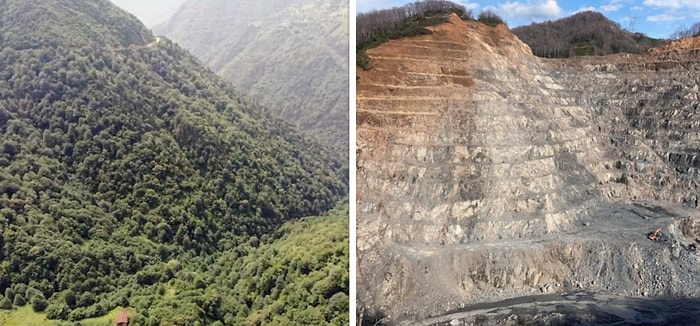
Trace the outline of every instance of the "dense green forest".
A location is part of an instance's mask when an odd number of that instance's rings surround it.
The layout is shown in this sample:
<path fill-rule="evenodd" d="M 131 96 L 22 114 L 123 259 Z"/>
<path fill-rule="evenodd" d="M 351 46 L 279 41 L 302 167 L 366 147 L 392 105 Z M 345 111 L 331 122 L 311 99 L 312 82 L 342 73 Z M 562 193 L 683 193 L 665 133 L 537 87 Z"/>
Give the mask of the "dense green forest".
<path fill-rule="evenodd" d="M 347 203 L 322 217 L 311 217 L 285 223 L 281 228 L 261 239 L 254 237 L 234 250 L 203 257 L 187 255 L 155 264 L 134 278 L 127 278 L 124 283 L 113 295 L 97 296 L 89 292 L 78 293 L 69 289 L 45 301 L 33 288 L 21 285 L 5 289 L 5 300 L 8 308 L 21 297 L 23 301 L 48 305 L 43 312 L 52 319 L 80 320 L 94 312 L 99 316 L 115 308 L 136 311 L 130 314 L 131 325 L 258 325 L 267 324 L 290 325 L 347 325 L 349 316 L 348 210 Z M 80 301 L 96 301 L 95 308 L 79 308 Z M 92 325 L 114 326 L 113 318 Z M 150 277 L 154 284 L 146 285 L 139 283 L 138 278 L 143 281 Z M 54 320 L 55 325 L 74 325 L 70 322 Z M 0 324 L 3 324 L 3 308 L 0 302 Z"/>
<path fill-rule="evenodd" d="M 590 11 L 586 11 L 555 21 L 548 21 L 515 28 L 511 31 L 524 42 L 530 46 L 534 54 L 541 57 L 556 58 L 563 58 L 577 56 L 614 54 L 619 53 L 641 53 L 651 47 L 663 44 L 665 40 L 651 38 L 641 33 L 634 33 L 624 30 L 616 23 L 609 20 L 601 13 Z"/>
<path fill-rule="evenodd" d="M 19 1 L 9 0 L 0 0 L 0 7 L 2 11 L 0 19 L 0 26 L 2 30 L 0 41 L 5 45 L 17 49 L 47 46 L 72 45 L 97 45 L 114 47 L 116 46 L 145 45 L 152 39 L 152 35 L 142 26 L 138 19 L 114 6 L 107 0 L 81 1 L 58 1 L 32 0 Z"/>
<path fill-rule="evenodd" d="M 349 5 L 347 0 L 267 0 L 255 6 L 244 0 L 193 0 L 185 3 L 164 23 L 153 27 L 154 32 L 167 37 L 190 51 L 218 74 L 231 82 L 235 87 L 260 103 L 273 114 L 317 135 L 318 139 L 331 147 L 342 160 L 347 161 L 349 152 L 348 76 L 349 26 Z"/>
<path fill-rule="evenodd" d="M 118 306 L 135 308 L 138 325 L 189 325 L 193 323 L 256 324 L 278 318 L 280 323 L 308 324 L 310 320 L 340 321 L 347 317 L 347 271 L 347 206 L 326 214 L 347 196 L 348 166 L 312 139 L 270 115 L 200 64 L 198 60 L 165 38 L 156 39 L 140 23 L 105 0 L 0 0 L 0 228 L 0 309 L 29 305 L 51 319 L 76 320 L 103 315 Z M 323 214 L 334 216 L 293 222 L 302 217 Z M 314 241 L 298 240 L 309 235 Z"/>

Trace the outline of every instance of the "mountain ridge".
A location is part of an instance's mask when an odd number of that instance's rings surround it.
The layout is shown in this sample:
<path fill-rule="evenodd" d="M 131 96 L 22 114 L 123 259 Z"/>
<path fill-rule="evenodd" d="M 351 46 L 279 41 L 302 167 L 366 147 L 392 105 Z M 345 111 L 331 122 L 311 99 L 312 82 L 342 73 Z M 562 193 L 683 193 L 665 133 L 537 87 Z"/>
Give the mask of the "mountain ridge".
<path fill-rule="evenodd" d="M 663 44 L 665 40 L 654 39 L 640 33 L 634 33 L 622 29 L 619 24 L 611 21 L 601 13 L 593 11 L 585 11 L 554 21 L 550 21 L 523 26 L 512 29 L 512 33 L 516 35 L 533 49 L 534 54 L 541 57 L 567 57 L 591 55 L 602 55 L 620 53 L 641 53 L 651 47 Z"/>
<path fill-rule="evenodd" d="M 3 14 L 3 24 L 0 33 L 2 42 L 17 48 L 28 46 L 32 44 L 44 44 L 68 46 L 82 46 L 90 44 L 105 46 L 114 46 L 127 47 L 131 45 L 145 45 L 152 41 L 153 37 L 134 15 L 129 14 L 114 6 L 107 0 L 86 1 L 60 0 L 50 4 L 39 0 L 29 0 L 21 4 L 8 0 L 2 4 Z M 86 29 L 85 26 L 97 26 L 95 30 Z M 99 11 L 102 8 L 110 8 L 105 12 Z"/>
<path fill-rule="evenodd" d="M 348 6 L 340 1 L 323 1 L 307 2 L 295 1 L 252 7 L 237 3 L 218 0 L 187 2 L 166 23 L 154 27 L 154 31 L 169 37 L 191 51 L 213 70 L 258 101 L 274 115 L 279 116 L 306 131 L 314 133 L 318 139 L 329 145 L 333 153 L 347 158 L 349 118 L 347 114 L 348 88 L 347 74 L 348 68 Z"/>
<path fill-rule="evenodd" d="M 308 318 L 315 321 L 342 318 L 343 295 L 348 291 L 337 268 L 347 261 L 335 249 L 347 246 L 335 227 L 329 236 L 333 252 L 284 277 L 290 266 L 262 266 L 252 273 L 267 271 L 265 287 L 243 286 L 245 293 L 230 290 L 227 283 L 238 281 L 239 274 L 221 275 L 221 266 L 212 262 L 225 251 L 240 258 L 252 248 L 271 241 L 281 226 L 307 216 L 322 215 L 346 200 L 348 189 L 347 163 L 331 156 L 320 144 L 286 122 L 272 116 L 167 38 L 153 38 L 139 21 L 105 1 L 90 2 L 80 20 L 93 22 L 78 28 L 63 14 L 84 5 L 84 0 L 63 0 L 49 2 L 11 0 L 1 3 L 26 16 L 9 18 L 4 10 L 0 19 L 21 19 L 51 9 L 41 28 L 32 23 L 2 27 L 3 41 L 0 45 L 0 233 L 0 301 L 18 307 L 26 303 L 49 319 L 77 321 L 100 316 L 120 307 L 132 307 L 137 311 L 136 323 L 188 324 L 221 322 L 242 323 L 249 319 L 272 321 L 270 314 L 262 316 L 263 302 L 278 300 L 284 288 L 310 278 L 321 280 L 332 274 L 313 294 L 303 294 L 288 302 L 292 306 L 305 306 L 308 299 L 318 304 L 304 313 L 290 311 L 285 319 Z M 319 253 L 317 247 L 307 249 Z"/>

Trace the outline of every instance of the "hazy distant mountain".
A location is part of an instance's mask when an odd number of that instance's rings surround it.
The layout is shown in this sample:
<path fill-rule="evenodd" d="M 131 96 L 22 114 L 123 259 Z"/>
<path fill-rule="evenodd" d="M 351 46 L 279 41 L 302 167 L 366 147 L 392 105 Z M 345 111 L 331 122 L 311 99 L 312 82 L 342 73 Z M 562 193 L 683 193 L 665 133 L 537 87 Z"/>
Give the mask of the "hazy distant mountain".
<path fill-rule="evenodd" d="M 140 0 L 111 0 L 113 3 L 136 16 L 148 27 L 150 27 L 163 22 L 179 8 L 186 0 L 150 0 L 146 1 Z"/>
<path fill-rule="evenodd" d="M 77 321 L 127 307 L 131 311 L 134 325 L 191 325 L 225 321 L 227 325 L 275 322 L 279 324 L 323 324 L 347 321 L 347 211 L 335 213 L 334 225 L 318 221 L 318 226 L 295 227 L 298 218 L 326 213 L 346 197 L 348 185 L 347 161 L 342 161 L 288 123 L 269 114 L 173 42 L 153 36 L 137 19 L 104 0 L 0 0 L 0 324 L 7 324 L 16 311 L 9 308 L 30 304 L 33 310 L 49 318 Z M 297 230 L 325 232 L 310 241 L 283 240 Z M 20 319 L 20 325 L 45 325 L 53 322 Z M 277 247 L 294 248 L 279 255 Z M 259 262 L 256 252 L 267 255 Z"/>
<path fill-rule="evenodd" d="M 515 28 L 511 31 L 525 43 L 529 45 L 535 55 L 543 57 L 564 57 L 588 55 L 601 55 L 619 53 L 641 53 L 650 47 L 662 44 L 664 40 L 654 39 L 640 33 L 634 33 L 624 30 L 616 23 L 611 21 L 599 12 L 586 11 L 555 21 L 551 21 Z"/>
<path fill-rule="evenodd" d="M 189 50 L 220 75 L 229 80 L 238 88 L 258 101 L 274 114 L 282 117 L 306 130 L 312 130 L 320 134 L 322 139 L 327 140 L 343 157 L 347 157 L 348 137 L 348 0 L 314 0 L 310 1 L 294 0 L 274 0 L 259 2 L 254 5 L 242 0 L 199 0 L 186 2 L 167 22 L 153 28 L 156 33 L 167 36 Z"/>

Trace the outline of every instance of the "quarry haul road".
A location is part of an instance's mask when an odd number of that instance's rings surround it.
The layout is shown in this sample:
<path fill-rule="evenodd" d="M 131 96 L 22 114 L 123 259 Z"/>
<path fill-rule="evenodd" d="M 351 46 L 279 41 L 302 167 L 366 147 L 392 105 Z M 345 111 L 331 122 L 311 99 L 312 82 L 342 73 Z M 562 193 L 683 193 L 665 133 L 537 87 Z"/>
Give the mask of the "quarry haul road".
<path fill-rule="evenodd" d="M 522 324 L 553 325 L 700 325 L 700 299 L 686 298 L 650 298 L 615 295 L 603 283 L 582 290 L 582 285 L 570 283 L 565 285 L 543 285 L 541 294 L 516 296 L 497 301 L 467 302 L 463 307 L 417 321 L 395 320 L 396 325 L 432 326 L 481 325 L 518 325 Z M 538 252 L 547 255 L 547 246 L 554 242 L 563 243 L 607 243 L 611 249 L 617 243 L 621 247 L 632 246 L 647 248 L 651 251 L 677 247 L 689 253 L 682 264 L 695 265 L 700 264 L 700 253 L 696 239 L 685 237 L 675 228 L 679 220 L 698 216 L 698 211 L 659 206 L 655 203 L 636 202 L 625 206 L 608 208 L 606 212 L 611 218 L 587 222 L 585 227 L 575 231 L 544 236 L 536 239 L 510 240 L 446 245 L 440 248 L 415 246 L 395 248 L 394 252 L 418 261 L 425 261 L 434 256 L 459 255 L 469 251 L 493 252 L 522 250 Z M 658 241 L 648 240 L 647 234 L 657 228 L 662 228 L 662 235 Z M 640 270 L 654 268 L 654 266 L 637 266 Z M 600 277 L 602 269 L 598 269 L 596 278 Z M 435 278 L 444 278 L 442 274 Z"/>
<path fill-rule="evenodd" d="M 676 207 L 672 208 L 667 208 L 650 203 L 642 201 L 622 206 L 612 206 L 604 210 L 601 215 L 609 217 L 605 219 L 598 219 L 594 221 L 580 221 L 573 231 L 548 234 L 537 238 L 505 239 L 494 241 L 478 241 L 467 243 L 445 245 L 440 247 L 430 246 L 421 246 L 414 244 L 410 246 L 400 247 L 401 253 L 418 258 L 444 254 L 451 251 L 455 252 L 494 249 L 520 248 L 545 244 L 554 241 L 564 242 L 601 241 L 621 243 L 635 243 L 641 246 L 648 247 L 660 246 L 669 240 L 665 235 L 669 226 L 675 221 L 689 217 L 700 217 L 700 211 L 680 209 Z M 663 229 L 660 241 L 652 241 L 647 238 L 648 233 L 659 228 Z M 687 244 L 694 243 L 693 239 L 684 239 Z"/>
<path fill-rule="evenodd" d="M 533 296 L 525 296 L 491 303 L 475 304 L 441 316 L 427 319 L 421 322 L 405 325 L 424 326 L 443 325 L 447 326 L 468 325 L 489 325 L 495 322 L 503 325 L 529 323 L 554 325 L 700 325 L 700 310 L 698 310 L 698 300 L 680 300 L 668 299 L 654 300 L 587 292 L 568 293 Z M 586 315 L 587 322 L 567 320 L 564 316 L 575 313 L 582 317 Z M 517 316 L 533 316 L 532 319 Z"/>
<path fill-rule="evenodd" d="M 149 43 L 146 47 L 151 47 L 159 43 L 161 39 L 159 38 L 161 37 L 156 37 L 156 40 L 153 42 Z"/>

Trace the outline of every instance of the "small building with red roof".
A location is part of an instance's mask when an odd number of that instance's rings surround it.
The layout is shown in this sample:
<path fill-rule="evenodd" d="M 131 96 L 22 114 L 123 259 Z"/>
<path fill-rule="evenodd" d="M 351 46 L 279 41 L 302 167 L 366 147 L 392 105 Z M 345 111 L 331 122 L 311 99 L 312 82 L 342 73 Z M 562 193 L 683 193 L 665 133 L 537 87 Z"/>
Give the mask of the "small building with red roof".
<path fill-rule="evenodd" d="M 117 316 L 116 321 L 116 325 L 119 326 L 127 326 L 129 325 L 128 314 L 126 311 L 121 311 Z"/>

